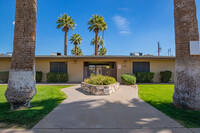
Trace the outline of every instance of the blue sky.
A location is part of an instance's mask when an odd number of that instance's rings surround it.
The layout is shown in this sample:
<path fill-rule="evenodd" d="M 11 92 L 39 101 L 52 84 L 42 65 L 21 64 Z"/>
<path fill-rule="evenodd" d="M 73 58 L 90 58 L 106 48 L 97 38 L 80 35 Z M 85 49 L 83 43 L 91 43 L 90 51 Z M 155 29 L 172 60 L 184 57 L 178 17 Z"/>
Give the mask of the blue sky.
<path fill-rule="evenodd" d="M 48 55 L 52 52 L 63 52 L 64 42 L 64 33 L 60 29 L 56 29 L 56 22 L 59 15 L 65 13 L 73 17 L 77 25 L 76 29 L 73 31 L 69 31 L 68 38 L 74 33 L 78 33 L 83 37 L 83 41 L 81 47 L 85 55 L 90 55 L 94 53 L 94 47 L 89 44 L 95 35 L 93 32 L 89 32 L 87 23 L 90 17 L 94 14 L 102 15 L 107 23 L 108 29 L 105 33 L 105 46 L 108 50 L 108 55 L 129 55 L 130 52 L 141 52 L 144 54 L 156 54 L 158 41 L 160 42 L 162 49 L 161 55 L 167 55 L 167 50 L 171 47 L 173 56 L 175 53 L 175 39 L 174 30 L 173 7 L 173 0 L 37 0 L 37 25 L 36 48 L 36 55 Z M 0 15 L 1 19 L 0 24 L 0 53 L 12 52 L 13 47 L 14 27 L 13 23 L 15 19 L 15 0 L 0 0 Z M 68 42 L 68 53 L 71 54 L 70 50 L 74 47 Z M 198 17 L 200 20 L 200 8 L 197 8 Z M 196 0 L 197 7 L 200 7 L 200 0 Z"/>

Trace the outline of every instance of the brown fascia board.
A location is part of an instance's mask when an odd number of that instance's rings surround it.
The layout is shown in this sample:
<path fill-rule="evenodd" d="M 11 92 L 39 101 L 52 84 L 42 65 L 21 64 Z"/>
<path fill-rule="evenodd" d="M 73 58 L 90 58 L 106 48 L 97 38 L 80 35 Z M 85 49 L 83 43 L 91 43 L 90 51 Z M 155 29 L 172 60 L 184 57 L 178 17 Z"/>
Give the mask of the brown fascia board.
<path fill-rule="evenodd" d="M 44 55 L 36 55 L 36 59 L 170 59 L 175 60 L 175 56 L 130 56 L 116 55 L 100 56 L 69 56 L 71 55 L 67 56 L 60 56 Z M 0 56 L 0 59 L 10 59 L 13 57 L 11 56 Z"/>

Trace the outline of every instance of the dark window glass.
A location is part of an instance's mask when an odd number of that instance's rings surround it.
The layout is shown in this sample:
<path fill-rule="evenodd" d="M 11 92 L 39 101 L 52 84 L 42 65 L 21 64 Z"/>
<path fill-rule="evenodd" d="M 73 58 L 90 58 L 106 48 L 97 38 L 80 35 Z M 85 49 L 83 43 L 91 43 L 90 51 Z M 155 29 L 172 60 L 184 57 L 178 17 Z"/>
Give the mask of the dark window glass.
<path fill-rule="evenodd" d="M 60 72 L 67 73 L 67 63 L 65 62 L 50 62 L 50 72 Z"/>
<path fill-rule="evenodd" d="M 133 73 L 136 74 L 138 72 L 150 72 L 150 63 L 148 62 L 133 62 Z"/>

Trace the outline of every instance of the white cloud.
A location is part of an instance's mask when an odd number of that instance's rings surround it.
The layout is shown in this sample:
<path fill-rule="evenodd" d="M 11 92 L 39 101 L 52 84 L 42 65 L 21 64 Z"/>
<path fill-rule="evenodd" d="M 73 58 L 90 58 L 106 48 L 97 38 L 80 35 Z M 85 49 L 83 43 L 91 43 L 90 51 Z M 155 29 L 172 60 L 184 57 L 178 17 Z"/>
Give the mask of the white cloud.
<path fill-rule="evenodd" d="M 116 24 L 116 28 L 117 27 L 120 34 L 130 34 L 131 32 L 129 26 L 130 22 L 129 24 L 129 21 L 125 18 L 121 16 L 117 15 L 116 16 L 112 18 L 115 24 Z"/>
<path fill-rule="evenodd" d="M 125 11 L 129 11 L 129 9 L 127 8 L 118 8 L 118 10 Z"/>
<path fill-rule="evenodd" d="M 15 21 L 13 21 L 13 25 L 15 25 Z"/>

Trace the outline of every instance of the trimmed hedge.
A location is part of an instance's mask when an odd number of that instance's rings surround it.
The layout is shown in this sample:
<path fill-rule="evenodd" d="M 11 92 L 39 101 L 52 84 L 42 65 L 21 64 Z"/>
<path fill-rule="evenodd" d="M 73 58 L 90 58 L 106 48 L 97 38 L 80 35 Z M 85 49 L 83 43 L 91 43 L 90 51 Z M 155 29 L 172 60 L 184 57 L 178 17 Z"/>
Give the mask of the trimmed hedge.
<path fill-rule="evenodd" d="M 168 71 L 161 71 L 160 73 L 161 79 L 160 77 L 161 82 L 166 83 L 167 83 L 171 80 L 172 76 L 172 72 L 167 70 Z"/>
<path fill-rule="evenodd" d="M 153 81 L 153 77 L 154 79 L 155 73 L 153 72 L 139 72 L 136 74 L 137 82 L 140 83 L 152 83 Z"/>
<path fill-rule="evenodd" d="M 4 83 L 8 83 L 9 76 L 9 72 L 7 71 L 5 72 L 0 72 L 0 81 Z M 41 82 L 43 73 L 41 72 L 36 72 L 36 82 Z"/>
<path fill-rule="evenodd" d="M 96 75 L 98 76 L 91 76 L 90 78 L 86 79 L 85 78 L 85 83 L 96 85 L 108 85 L 116 83 L 116 79 L 112 77 L 100 75 Z"/>
<path fill-rule="evenodd" d="M 0 72 L 0 82 L 7 83 L 9 78 L 9 72 L 7 71 L 5 72 Z"/>
<path fill-rule="evenodd" d="M 66 73 L 55 73 L 51 72 L 53 73 L 50 72 L 46 74 L 46 79 L 48 83 L 57 83 L 58 82 L 63 83 L 68 82 L 68 74 Z"/>
<path fill-rule="evenodd" d="M 42 79 L 43 73 L 41 71 L 37 71 L 36 74 L 36 81 L 37 83 L 42 81 Z"/>
<path fill-rule="evenodd" d="M 136 84 L 136 77 L 130 74 L 125 74 L 121 75 L 122 82 L 126 84 L 132 85 Z"/>

